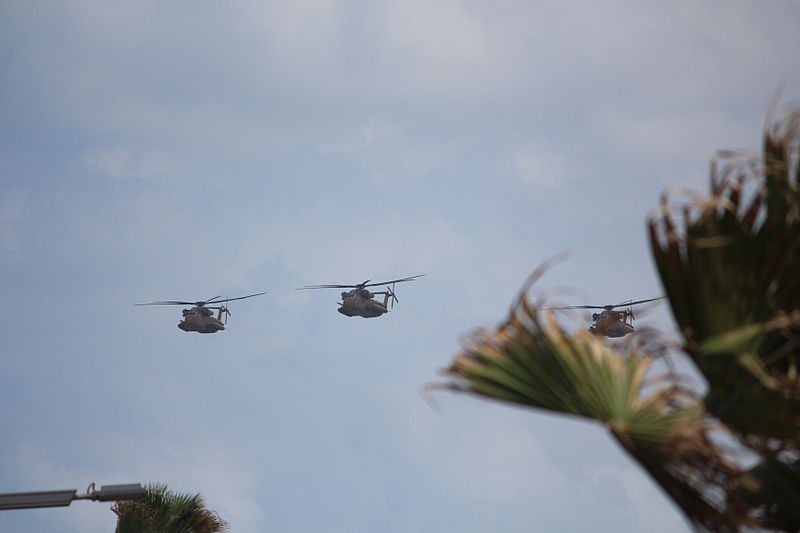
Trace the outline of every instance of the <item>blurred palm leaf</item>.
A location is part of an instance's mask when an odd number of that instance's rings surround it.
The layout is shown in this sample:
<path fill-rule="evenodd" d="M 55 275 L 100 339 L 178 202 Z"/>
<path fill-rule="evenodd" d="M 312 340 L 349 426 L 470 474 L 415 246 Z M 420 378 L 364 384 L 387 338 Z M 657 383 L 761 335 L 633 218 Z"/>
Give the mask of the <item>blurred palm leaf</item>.
<path fill-rule="evenodd" d="M 797 378 L 797 368 L 800 361 L 800 323 L 794 315 L 800 311 L 800 202 L 797 153 L 800 140 L 800 110 L 784 114 L 771 123 L 766 133 L 763 159 L 746 158 L 730 152 L 724 152 L 725 164 L 712 163 L 710 198 L 683 206 L 680 210 L 670 207 L 668 195 L 662 198 L 662 208 L 649 224 L 652 251 L 676 320 L 686 340 L 685 349 L 710 384 L 705 403 L 711 412 L 742 434 L 765 438 L 797 438 L 800 419 L 800 382 Z"/>
<path fill-rule="evenodd" d="M 569 335 L 549 314 L 541 317 L 526 299 L 527 287 L 544 272 L 540 267 L 524 287 L 507 320 L 495 331 L 478 331 L 468 338 L 446 373 L 448 389 L 602 422 L 630 455 L 651 475 L 700 531 L 739 532 L 761 530 L 792 532 L 800 531 L 800 350 L 800 110 L 793 110 L 773 121 L 766 131 L 764 159 L 758 161 L 726 151 L 721 172 L 712 164 L 711 196 L 674 210 L 665 195 L 659 213 L 649 224 L 651 247 L 670 305 L 684 339 L 683 349 L 708 381 L 704 397 L 686 390 L 669 375 L 658 381 L 649 380 L 653 360 L 647 347 L 631 346 L 625 355 L 584 331 Z M 750 453 L 749 467 L 736 453 Z M 720 445 L 719 434 L 730 444 Z"/>
<path fill-rule="evenodd" d="M 654 359 L 633 346 L 626 355 L 610 348 L 603 340 L 584 331 L 571 335 L 561 329 L 550 314 L 541 319 L 522 294 L 506 322 L 495 331 L 478 331 L 464 341 L 464 349 L 445 372 L 452 379 L 445 386 L 450 389 L 602 422 L 620 443 L 678 503 L 695 524 L 731 528 L 733 519 L 728 508 L 708 499 L 709 488 L 719 484 L 719 478 L 732 479 L 736 471 L 713 446 L 708 437 L 702 407 L 683 389 L 670 380 L 647 380 Z"/>
<path fill-rule="evenodd" d="M 220 533 L 227 530 L 227 524 L 213 511 L 206 508 L 201 495 L 182 494 L 169 491 L 165 485 L 151 485 L 146 488 L 145 495 L 142 499 L 117 502 L 111 509 L 118 517 L 115 533 Z"/>

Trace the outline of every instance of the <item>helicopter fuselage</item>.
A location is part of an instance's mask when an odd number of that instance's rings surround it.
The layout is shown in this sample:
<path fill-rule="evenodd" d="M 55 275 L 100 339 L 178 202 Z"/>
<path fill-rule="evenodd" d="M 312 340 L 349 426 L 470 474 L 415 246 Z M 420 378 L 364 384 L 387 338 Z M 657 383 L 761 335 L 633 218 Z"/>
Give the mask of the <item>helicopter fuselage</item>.
<path fill-rule="evenodd" d="M 359 316 L 365 318 L 371 318 L 378 317 L 388 312 L 387 305 L 372 298 L 374 294 L 365 289 L 353 289 L 353 290 L 341 293 L 342 301 L 339 305 L 338 312 L 350 317 L 355 316 Z"/>
<path fill-rule="evenodd" d="M 365 318 L 373 318 L 382 316 L 389 311 L 390 298 L 392 307 L 398 300 L 394 291 L 395 283 L 411 282 L 425 274 L 421 274 L 413 276 L 386 281 L 371 283 L 369 279 L 355 285 L 339 284 L 313 285 L 301 287 L 295 290 L 320 289 L 331 289 L 338 288 L 351 290 L 341 293 L 342 302 L 338 302 L 338 312 L 348 317 L 359 316 Z M 373 292 L 366 288 L 379 286 L 385 286 L 385 290 Z M 383 295 L 382 303 L 373 297 L 378 295 Z"/>
<path fill-rule="evenodd" d="M 266 294 L 266 291 L 239 297 L 220 299 L 221 295 L 202 301 L 197 300 L 192 301 L 168 300 L 133 304 L 137 306 L 154 306 L 191 305 L 191 308 L 183 308 L 182 313 L 183 319 L 176 325 L 180 329 L 187 332 L 212 333 L 226 329 L 222 317 L 224 312 L 226 320 L 231 313 L 225 304 L 231 301 L 242 300 Z M 215 318 L 213 310 L 218 311 Z"/>
<path fill-rule="evenodd" d="M 550 307 L 540 308 L 544 310 L 575 309 L 603 309 L 599 312 L 593 313 L 591 317 L 593 323 L 588 329 L 590 333 L 599 336 L 603 336 L 611 338 L 620 338 L 634 332 L 633 322 L 635 318 L 632 307 L 664 299 L 666 296 L 659 297 L 635 301 L 625 301 L 617 304 L 600 306 L 596 305 L 576 305 L 561 307 Z"/>
<path fill-rule="evenodd" d="M 182 314 L 184 318 L 178 323 L 177 327 L 182 330 L 188 332 L 213 333 L 225 329 L 225 325 L 217 318 L 213 316 L 213 312 L 208 307 L 196 306 L 189 309 L 183 309 Z"/>
<path fill-rule="evenodd" d="M 633 326 L 627 320 L 629 313 L 628 311 L 615 311 L 605 310 L 601 312 L 593 315 L 594 324 L 588 328 L 592 334 L 612 338 L 617 338 L 622 337 L 634 331 Z"/>

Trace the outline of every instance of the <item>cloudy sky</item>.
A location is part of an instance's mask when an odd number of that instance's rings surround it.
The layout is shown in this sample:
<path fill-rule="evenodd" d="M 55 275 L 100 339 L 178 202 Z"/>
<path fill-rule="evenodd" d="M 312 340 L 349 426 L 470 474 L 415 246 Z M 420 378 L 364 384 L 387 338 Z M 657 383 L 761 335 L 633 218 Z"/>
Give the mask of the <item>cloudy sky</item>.
<path fill-rule="evenodd" d="M 688 526 L 647 477 L 625 457 L 598 426 L 450 394 L 435 394 L 435 409 L 420 394 L 458 350 L 458 337 L 476 326 L 496 325 L 530 270 L 565 249 L 572 256 L 546 274 L 538 289 L 573 288 L 567 303 L 608 303 L 656 296 L 660 293 L 643 226 L 663 190 L 677 185 L 705 189 L 709 157 L 719 148 L 758 149 L 765 112 L 781 82 L 787 99 L 800 97 L 800 3 L 790 0 L 620 1 L 313 0 L 289 2 L 0 2 L 0 250 L 2 339 L 0 385 L 0 492 L 76 488 L 95 483 L 162 482 L 179 491 L 201 492 L 237 533 L 492 531 L 684 532 Z M 301 285 L 389 279 L 424 273 L 427 277 L 398 287 L 399 306 L 380 319 L 346 318 L 336 312 L 337 291 L 293 291 Z M 68 508 L 2 512 L 1 531 L 109 532 L 116 522 L 107 504 L 77 502 Z M 176 329 L 180 308 L 134 308 L 135 302 L 257 293 L 269 295 L 233 304 L 228 331 L 205 336 Z M 638 321 L 671 331 L 671 316 L 662 305 Z"/>

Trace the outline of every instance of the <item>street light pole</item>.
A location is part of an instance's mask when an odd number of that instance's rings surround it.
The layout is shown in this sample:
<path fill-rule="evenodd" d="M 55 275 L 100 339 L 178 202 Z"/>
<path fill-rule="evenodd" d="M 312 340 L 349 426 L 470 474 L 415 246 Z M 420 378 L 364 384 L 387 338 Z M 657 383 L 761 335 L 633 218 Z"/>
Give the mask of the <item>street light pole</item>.
<path fill-rule="evenodd" d="M 100 490 L 95 489 L 95 484 L 91 483 L 85 494 L 78 494 L 77 489 L 11 493 L 0 494 L 0 510 L 69 506 L 73 500 L 112 501 L 136 499 L 140 498 L 145 494 L 145 490 L 140 483 L 130 484 L 106 485 L 101 486 Z"/>

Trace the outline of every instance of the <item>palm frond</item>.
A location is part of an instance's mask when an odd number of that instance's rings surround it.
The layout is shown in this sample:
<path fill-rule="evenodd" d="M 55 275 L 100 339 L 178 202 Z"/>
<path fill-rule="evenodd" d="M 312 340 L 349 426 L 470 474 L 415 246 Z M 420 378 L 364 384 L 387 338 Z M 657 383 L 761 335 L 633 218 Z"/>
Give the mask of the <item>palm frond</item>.
<path fill-rule="evenodd" d="M 685 350 L 710 384 L 705 403 L 711 412 L 740 433 L 767 439 L 797 437 L 800 418 L 800 382 L 797 378 L 797 368 L 800 363 L 800 323 L 789 319 L 800 311 L 800 206 L 800 187 L 798 183 L 798 158 L 800 138 L 800 111 L 791 109 L 770 122 L 765 133 L 764 153 L 761 160 L 728 152 L 722 153 L 722 162 L 712 161 L 710 196 L 703 202 L 689 202 L 676 209 L 666 194 L 662 199 L 662 207 L 649 224 L 652 252 L 675 318 L 686 340 Z M 748 402 L 739 401 L 746 394 Z"/>
<path fill-rule="evenodd" d="M 716 449 L 710 439 L 702 405 L 692 401 L 680 385 L 669 379 L 661 380 L 658 386 L 648 386 L 653 359 L 634 346 L 625 355 L 610 348 L 603 340 L 584 331 L 572 335 L 559 326 L 551 313 L 540 315 L 522 294 L 507 320 L 494 331 L 478 330 L 463 342 L 463 351 L 455 357 L 445 374 L 450 380 L 444 385 L 451 390 L 597 421 L 605 425 L 625 450 L 642 465 L 659 484 L 681 507 L 689 519 L 699 526 L 731 531 L 747 517 L 731 511 L 737 506 L 735 498 L 716 501 L 708 495 L 718 492 L 721 485 L 732 483 L 738 472 Z"/>
<path fill-rule="evenodd" d="M 138 500 L 121 501 L 114 504 L 112 511 L 118 515 L 116 533 L 221 533 L 227 531 L 227 524 L 217 513 L 206 508 L 201 494 L 176 493 L 168 490 L 164 484 L 154 484 L 146 487 L 145 496 Z"/>
<path fill-rule="evenodd" d="M 540 315 L 526 298 L 528 286 L 543 273 L 541 267 L 526 283 L 507 320 L 494 331 L 479 330 L 470 335 L 446 372 L 447 389 L 597 421 L 605 425 L 624 450 L 648 472 L 699 530 L 736 533 L 759 530 L 790 532 L 800 531 L 800 299 L 800 109 L 784 113 L 767 125 L 763 159 L 757 160 L 731 152 L 721 153 L 722 164 L 712 161 L 711 192 L 707 198 L 694 197 L 676 208 L 666 194 L 658 213 L 649 223 L 651 247 L 674 316 L 684 337 L 683 349 L 708 381 L 705 396 L 685 390 L 671 373 L 649 386 L 655 349 L 632 345 L 624 355 L 584 331 L 571 335 L 549 314 Z M 736 454 L 745 450 L 754 456 L 747 465 Z M 720 446 L 718 436 L 723 435 L 730 446 Z"/>

